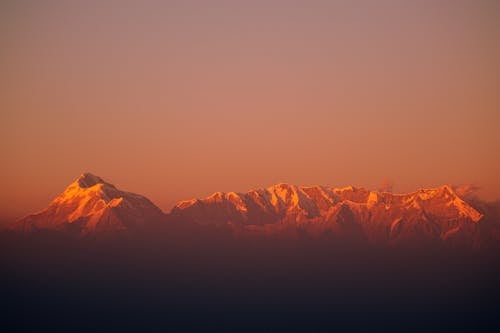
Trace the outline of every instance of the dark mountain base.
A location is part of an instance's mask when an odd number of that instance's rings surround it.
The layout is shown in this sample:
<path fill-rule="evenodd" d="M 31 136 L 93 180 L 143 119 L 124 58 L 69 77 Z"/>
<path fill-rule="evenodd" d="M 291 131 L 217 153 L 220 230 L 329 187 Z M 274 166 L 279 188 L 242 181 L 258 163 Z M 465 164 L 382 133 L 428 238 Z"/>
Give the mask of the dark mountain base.
<path fill-rule="evenodd" d="M 491 249 L 475 253 L 447 249 L 429 245 L 419 250 L 357 246 L 328 239 L 302 239 L 290 241 L 273 239 L 235 240 L 225 232 L 208 229 L 202 232 L 166 230 L 147 235 L 109 239 L 77 240 L 50 233 L 34 234 L 26 237 L 4 234 L 1 240 L 1 290 L 3 327 L 8 327 L 7 331 L 88 331 L 208 331 L 255 332 L 298 331 L 310 332 L 339 330 L 368 332 L 379 331 L 496 331 L 499 326 L 500 269 L 498 251 Z"/>

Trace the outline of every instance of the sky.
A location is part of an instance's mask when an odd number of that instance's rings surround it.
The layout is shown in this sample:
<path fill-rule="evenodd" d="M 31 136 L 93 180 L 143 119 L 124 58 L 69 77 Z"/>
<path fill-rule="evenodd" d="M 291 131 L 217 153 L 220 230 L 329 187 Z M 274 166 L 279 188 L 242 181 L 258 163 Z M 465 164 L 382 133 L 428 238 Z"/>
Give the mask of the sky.
<path fill-rule="evenodd" d="M 500 198 L 500 6 L 498 1 L 435 0 L 431 1 L 276 1 L 272 0 L 232 1 L 19 1 L 5 0 L 0 3 L 0 184 L 0 220 L 14 219 L 43 208 L 82 172 L 92 172 L 123 189 L 145 195 L 166 212 L 179 200 L 206 196 L 215 191 L 245 191 L 284 182 L 300 185 L 353 186 L 376 188 L 383 182 L 393 183 L 396 193 L 445 184 L 476 184 L 485 199 Z"/>

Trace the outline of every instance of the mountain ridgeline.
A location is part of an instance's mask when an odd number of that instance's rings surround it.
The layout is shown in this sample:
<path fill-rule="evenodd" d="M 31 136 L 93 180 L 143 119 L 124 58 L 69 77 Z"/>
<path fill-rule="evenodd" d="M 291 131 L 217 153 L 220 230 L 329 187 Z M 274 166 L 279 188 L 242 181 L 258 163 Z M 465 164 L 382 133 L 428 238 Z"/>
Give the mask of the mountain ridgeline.
<path fill-rule="evenodd" d="M 74 332 L 76 325 L 83 331 L 210 331 L 291 332 L 454 331 L 487 332 L 498 331 L 498 302 L 500 298 L 499 205 L 472 198 L 449 186 L 421 190 L 406 194 L 395 194 L 356 188 L 303 187 L 281 184 L 244 193 L 216 193 L 206 198 L 179 202 L 167 215 L 145 197 L 121 190 L 97 176 L 84 174 L 77 179 L 43 211 L 26 217 L 13 224 L 10 231 L 0 232 L 0 267 L 2 303 L 0 308 L 7 322 L 6 327 L 17 327 L 18 331 Z"/>
<path fill-rule="evenodd" d="M 471 204 L 459 196 L 451 186 L 443 186 L 432 189 L 423 189 L 407 194 L 394 194 L 351 187 L 333 188 L 320 186 L 302 187 L 282 183 L 263 189 L 253 190 L 246 193 L 218 192 L 204 199 L 194 199 L 180 202 L 166 215 L 148 199 L 140 195 L 120 190 L 95 175 L 85 173 L 68 186 L 64 192 L 51 202 L 48 208 L 38 213 L 25 217 L 11 226 L 12 230 L 27 233 L 45 230 L 64 232 L 85 237 L 106 234 L 128 233 L 155 227 L 159 225 L 183 225 L 205 229 L 210 226 L 229 231 L 236 237 L 280 237 L 293 239 L 303 237 L 329 237 L 347 242 L 387 245 L 417 245 L 421 243 L 439 243 L 476 248 L 497 239 L 496 217 L 487 204 Z"/>

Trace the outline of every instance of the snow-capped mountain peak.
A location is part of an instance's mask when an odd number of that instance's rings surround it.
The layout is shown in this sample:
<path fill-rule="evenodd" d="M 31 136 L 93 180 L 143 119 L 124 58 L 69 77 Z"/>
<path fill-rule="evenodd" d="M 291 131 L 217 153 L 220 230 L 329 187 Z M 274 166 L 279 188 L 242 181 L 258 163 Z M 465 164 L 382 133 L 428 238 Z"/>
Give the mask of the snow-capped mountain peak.
<path fill-rule="evenodd" d="M 86 172 L 86 173 L 81 174 L 78 178 L 74 183 L 78 184 L 81 188 L 86 188 L 94 186 L 98 184 L 105 184 L 112 185 L 107 183 L 103 180 L 103 179 L 90 173 Z"/>
<path fill-rule="evenodd" d="M 150 222 L 161 220 L 164 216 L 161 210 L 146 198 L 140 195 L 123 191 L 99 177 L 89 173 L 84 173 L 69 185 L 59 196 L 54 199 L 46 209 L 38 213 L 27 216 L 13 225 L 14 230 L 33 231 L 44 229 L 55 230 L 65 230 L 70 228 L 72 232 L 87 234 L 99 231 L 110 231 L 125 230 L 142 226 Z"/>

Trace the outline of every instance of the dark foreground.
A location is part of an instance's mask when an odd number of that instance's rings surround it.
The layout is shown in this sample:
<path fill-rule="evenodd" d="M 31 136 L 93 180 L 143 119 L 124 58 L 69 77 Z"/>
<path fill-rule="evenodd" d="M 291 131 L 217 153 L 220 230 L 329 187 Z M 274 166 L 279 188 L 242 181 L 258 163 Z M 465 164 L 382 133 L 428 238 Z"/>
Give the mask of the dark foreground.
<path fill-rule="evenodd" d="M 371 248 L 324 239 L 278 240 L 235 240 L 222 232 L 167 232 L 118 239 L 76 240 L 53 234 L 43 234 L 21 237 L 5 234 L 1 236 L 1 314 L 3 331 L 70 332 L 80 331 L 95 332 L 199 331 L 262 332 L 289 331 L 317 332 L 334 330 L 371 332 L 376 331 L 420 332 L 439 331 L 491 332 L 500 330 L 500 268 L 497 251 L 493 249 L 472 252 L 444 249 L 428 243 L 417 250 Z"/>

